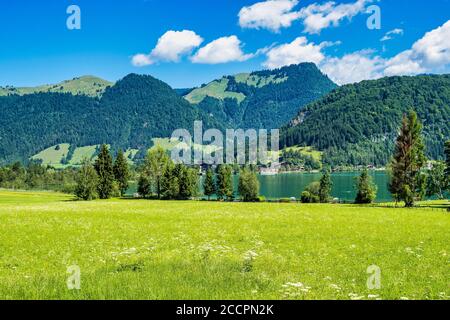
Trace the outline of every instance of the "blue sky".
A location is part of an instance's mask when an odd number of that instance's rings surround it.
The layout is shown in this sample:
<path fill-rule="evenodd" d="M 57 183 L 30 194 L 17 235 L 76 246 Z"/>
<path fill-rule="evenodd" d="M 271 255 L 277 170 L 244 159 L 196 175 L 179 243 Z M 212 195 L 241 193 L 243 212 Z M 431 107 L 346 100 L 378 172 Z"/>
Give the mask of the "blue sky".
<path fill-rule="evenodd" d="M 278 67 L 286 64 L 313 61 L 335 81 L 342 84 L 394 74 L 447 73 L 450 69 L 450 0 L 423 1 L 419 0 L 347 0 L 334 2 L 307 0 L 213 0 L 174 1 L 170 0 L 73 0 L 69 1 L 3 0 L 0 5 L 0 85 L 29 86 L 60 81 L 83 75 L 96 75 L 114 82 L 131 72 L 150 74 L 178 88 L 196 86 L 224 75 Z M 69 30 L 65 24 L 69 15 L 65 12 L 69 5 L 77 5 L 81 10 L 81 30 Z M 369 16 L 365 9 L 376 4 L 381 10 L 381 30 L 369 30 L 365 24 Z M 341 18 L 334 18 L 336 12 L 342 13 Z M 380 41 L 388 33 L 389 40 Z M 165 34 L 162 39 L 158 48 L 157 41 Z"/>

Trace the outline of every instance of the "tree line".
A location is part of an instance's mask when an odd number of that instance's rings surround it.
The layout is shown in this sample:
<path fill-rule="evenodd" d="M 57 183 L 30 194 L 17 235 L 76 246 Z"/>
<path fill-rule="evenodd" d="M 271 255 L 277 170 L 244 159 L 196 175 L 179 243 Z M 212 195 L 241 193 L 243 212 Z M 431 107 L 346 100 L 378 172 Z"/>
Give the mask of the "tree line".
<path fill-rule="evenodd" d="M 199 167 L 191 167 L 178 163 L 174 163 L 165 150 L 158 145 L 149 151 L 139 171 L 137 194 L 144 198 L 164 200 L 187 200 L 200 197 Z M 76 197 L 83 200 L 106 199 L 117 196 L 123 196 L 128 188 L 128 182 L 130 178 L 130 173 L 127 162 L 122 151 L 120 150 L 114 162 L 107 146 L 103 145 L 94 164 L 87 160 L 84 161 L 77 175 L 75 193 Z M 209 199 L 214 195 L 220 200 L 231 201 L 236 198 L 233 183 L 233 167 L 228 165 L 218 165 L 215 176 L 211 168 L 207 172 L 203 184 L 204 194 Z M 256 169 L 244 167 L 240 171 L 238 193 L 243 201 L 259 201 L 259 184 L 256 173 Z"/>
<path fill-rule="evenodd" d="M 388 167 L 388 171 L 390 178 L 388 188 L 396 203 L 403 201 L 406 207 L 413 207 L 417 201 L 423 200 L 425 196 L 430 197 L 435 196 L 440 199 L 444 199 L 446 193 L 450 188 L 450 141 L 445 142 L 444 153 L 447 161 L 436 161 L 431 163 L 429 168 L 425 168 L 428 163 L 425 152 L 426 148 L 422 134 L 423 127 L 417 115 L 413 110 L 408 113 L 404 115 L 402 121 L 398 135 L 395 143 L 394 152 Z M 309 203 L 325 203 L 331 201 L 330 197 L 332 184 L 329 172 L 326 170 L 319 182 L 314 182 L 307 187 L 301 195 L 302 202 Z M 357 194 L 355 199 L 355 203 L 360 204 L 368 204 L 375 201 L 377 192 L 377 188 L 367 170 L 364 170 L 357 179 L 356 184 Z"/>

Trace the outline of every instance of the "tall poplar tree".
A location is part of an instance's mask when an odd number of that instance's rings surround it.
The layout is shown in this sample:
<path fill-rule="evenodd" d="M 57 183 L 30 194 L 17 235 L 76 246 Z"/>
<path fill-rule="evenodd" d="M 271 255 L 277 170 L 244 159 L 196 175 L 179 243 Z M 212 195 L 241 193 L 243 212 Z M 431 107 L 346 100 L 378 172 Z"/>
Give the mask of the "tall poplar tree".
<path fill-rule="evenodd" d="M 145 161 L 145 167 L 144 172 L 149 178 L 149 179 L 153 185 L 152 189 L 154 189 L 159 199 L 162 195 L 162 189 L 161 184 L 163 176 L 166 171 L 166 166 L 168 166 L 171 161 L 169 156 L 162 147 L 157 146 L 149 151 Z"/>

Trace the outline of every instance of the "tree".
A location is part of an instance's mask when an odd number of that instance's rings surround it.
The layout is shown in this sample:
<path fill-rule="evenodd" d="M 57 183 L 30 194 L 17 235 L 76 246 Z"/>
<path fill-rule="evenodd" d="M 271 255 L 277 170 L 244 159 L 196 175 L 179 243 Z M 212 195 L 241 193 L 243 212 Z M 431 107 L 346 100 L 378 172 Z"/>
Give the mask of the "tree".
<path fill-rule="evenodd" d="M 219 165 L 217 169 L 217 194 L 219 199 L 227 200 L 231 200 L 233 197 L 233 188 L 232 171 L 232 167 L 228 165 Z"/>
<path fill-rule="evenodd" d="M 320 201 L 320 182 L 315 181 L 309 184 L 302 193 L 301 195 L 301 199 L 302 203 L 319 203 Z"/>
<path fill-rule="evenodd" d="M 210 197 L 216 193 L 216 188 L 213 170 L 212 169 L 208 169 L 206 173 L 206 175 L 205 179 L 203 183 L 204 193 L 208 198 L 209 201 L 210 199 Z"/>
<path fill-rule="evenodd" d="M 325 170 L 320 180 L 319 197 L 321 203 L 326 203 L 329 201 L 331 193 L 332 186 L 333 184 L 332 183 L 330 174 L 328 170 Z"/>
<path fill-rule="evenodd" d="M 178 197 L 179 193 L 179 182 L 176 173 L 175 167 L 172 161 L 170 161 L 165 165 L 163 173 L 160 179 L 160 185 L 159 183 L 160 191 L 160 196 L 165 199 L 174 199 Z"/>
<path fill-rule="evenodd" d="M 188 167 L 182 164 L 177 164 L 175 167 L 174 174 L 178 181 L 178 193 L 177 198 L 183 200 L 189 199 L 198 195 L 198 175 L 196 170 Z"/>
<path fill-rule="evenodd" d="M 446 164 L 446 174 L 447 180 L 449 184 L 447 188 L 447 190 L 450 186 L 450 140 L 448 140 L 447 142 L 446 140 L 445 146 Z"/>
<path fill-rule="evenodd" d="M 88 159 L 83 160 L 81 168 L 80 168 L 76 177 L 76 182 L 77 184 L 75 190 L 75 196 L 79 199 L 89 201 L 98 198 L 98 189 L 97 191 L 98 183 L 98 177 L 97 173 L 95 169 L 89 161 Z"/>
<path fill-rule="evenodd" d="M 113 164 L 112 157 L 107 146 L 104 143 L 101 147 L 100 152 L 95 162 L 94 166 L 98 176 L 98 184 L 97 188 L 100 199 L 109 199 L 113 195 L 114 189 L 114 181 Z"/>
<path fill-rule="evenodd" d="M 154 148 L 149 151 L 145 160 L 145 168 L 144 170 L 154 185 L 154 189 L 158 197 L 161 198 L 162 192 L 161 182 L 167 166 L 171 160 L 163 148 L 158 145 Z"/>
<path fill-rule="evenodd" d="M 444 199 L 444 195 L 445 191 L 448 187 L 448 178 L 445 173 L 446 167 L 445 162 L 436 162 L 432 164 L 432 168 L 428 171 L 426 183 L 426 194 L 429 198 L 436 195 L 439 199 Z"/>
<path fill-rule="evenodd" d="M 241 198 L 244 202 L 250 202 L 258 200 L 259 192 L 259 187 L 260 187 L 258 179 L 256 173 L 252 170 L 248 168 L 243 168 L 240 173 L 238 187 L 238 191 Z"/>
<path fill-rule="evenodd" d="M 357 189 L 357 193 L 355 203 L 360 204 L 369 204 L 375 201 L 377 191 L 377 187 L 374 183 L 372 178 L 369 174 L 366 168 L 357 179 L 356 185 Z"/>
<path fill-rule="evenodd" d="M 415 112 L 411 111 L 408 115 L 403 116 L 400 132 L 397 138 L 394 154 L 390 164 L 390 177 L 389 190 L 394 197 L 396 201 L 404 201 L 406 207 L 413 207 L 415 201 L 421 198 L 423 192 L 425 179 L 421 172 L 426 162 L 426 158 L 424 152 L 425 147 L 421 137 L 422 126 Z"/>
<path fill-rule="evenodd" d="M 119 188 L 121 197 L 122 196 L 123 196 L 128 188 L 128 180 L 130 176 L 128 165 L 128 163 L 126 159 L 122 150 L 119 150 L 118 154 L 115 161 L 113 169 L 114 173 L 115 180 L 117 181 Z"/>
<path fill-rule="evenodd" d="M 149 176 L 144 174 L 142 174 L 139 176 L 138 183 L 138 188 L 137 190 L 140 196 L 144 197 L 144 198 L 150 195 L 151 193 L 151 182 Z"/>

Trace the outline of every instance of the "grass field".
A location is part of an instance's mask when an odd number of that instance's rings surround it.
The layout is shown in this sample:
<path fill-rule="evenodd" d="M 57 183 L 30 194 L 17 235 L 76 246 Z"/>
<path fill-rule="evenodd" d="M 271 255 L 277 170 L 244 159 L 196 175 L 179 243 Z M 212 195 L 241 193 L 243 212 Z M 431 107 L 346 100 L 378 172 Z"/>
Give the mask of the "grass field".
<path fill-rule="evenodd" d="M 395 209 L 379 207 L 360 207 L 349 205 L 255 204 L 206 202 L 166 202 L 139 200 L 115 200 L 87 202 L 74 202 L 70 196 L 54 193 L 36 193 L 0 191 L 0 299 L 351 299 L 449 299 L 450 215 L 440 208 Z M 81 273 L 81 290 L 67 290 L 67 268 L 72 265 L 80 266 Z M 377 265 L 381 271 L 381 290 L 368 290 L 366 283 L 368 278 L 367 267 Z"/>

